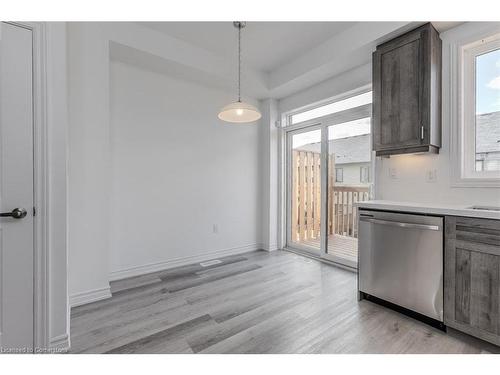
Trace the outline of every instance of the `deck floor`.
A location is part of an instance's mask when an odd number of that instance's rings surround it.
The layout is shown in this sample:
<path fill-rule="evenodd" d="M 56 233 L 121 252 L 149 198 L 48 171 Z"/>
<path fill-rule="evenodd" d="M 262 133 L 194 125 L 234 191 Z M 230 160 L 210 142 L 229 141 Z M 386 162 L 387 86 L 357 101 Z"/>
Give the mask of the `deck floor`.
<path fill-rule="evenodd" d="M 358 242 L 356 238 L 340 235 L 334 234 L 336 235 L 330 235 L 327 242 L 329 255 L 330 254 L 357 264 L 358 252 Z M 301 244 L 315 248 L 319 250 L 320 248 L 320 238 L 310 239 L 297 242 L 295 243 Z"/>
<path fill-rule="evenodd" d="M 446 333 L 393 311 L 367 301 L 357 301 L 355 273 L 295 254 L 283 251 L 258 251 L 219 259 L 221 263 L 207 267 L 195 264 L 111 283 L 112 298 L 71 309 L 71 352 L 76 353 L 466 353 L 499 352 L 499 348 L 451 330 Z"/>

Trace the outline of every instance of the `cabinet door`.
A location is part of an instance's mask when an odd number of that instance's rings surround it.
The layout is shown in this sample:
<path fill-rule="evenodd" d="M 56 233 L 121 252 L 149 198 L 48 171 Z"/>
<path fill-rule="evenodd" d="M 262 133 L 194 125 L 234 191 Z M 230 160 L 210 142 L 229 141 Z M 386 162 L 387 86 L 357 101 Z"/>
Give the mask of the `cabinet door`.
<path fill-rule="evenodd" d="M 445 240 L 444 322 L 447 325 L 500 346 L 500 221 L 492 220 L 455 217 L 446 217 L 445 224 L 446 231 Z"/>
<path fill-rule="evenodd" d="M 425 58 L 428 41 L 428 32 L 424 30 L 419 30 L 405 35 L 379 47 L 373 56 L 374 112 L 374 150 L 396 149 L 422 145 L 424 138 L 424 131 L 426 111 L 426 99 L 423 92 L 427 90 L 426 73 L 427 66 Z"/>

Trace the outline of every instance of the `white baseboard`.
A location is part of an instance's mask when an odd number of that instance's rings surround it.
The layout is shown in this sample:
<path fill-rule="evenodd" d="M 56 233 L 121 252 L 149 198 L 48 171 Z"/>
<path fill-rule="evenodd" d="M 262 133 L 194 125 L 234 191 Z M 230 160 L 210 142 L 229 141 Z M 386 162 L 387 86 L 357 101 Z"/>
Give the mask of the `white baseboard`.
<path fill-rule="evenodd" d="M 267 251 L 272 251 L 279 250 L 279 247 L 277 243 L 273 244 L 261 244 L 260 248 Z"/>
<path fill-rule="evenodd" d="M 69 296 L 69 301 L 70 307 L 74 307 L 86 304 L 104 299 L 112 297 L 109 285 L 107 287 L 79 293 L 74 294 Z"/>
<path fill-rule="evenodd" d="M 50 339 L 49 346 L 52 351 L 56 352 L 64 352 L 69 350 L 70 346 L 69 336 L 66 332 L 65 334 L 59 335 Z"/>
<path fill-rule="evenodd" d="M 258 243 L 249 245 L 220 250 L 209 252 L 204 254 L 177 258 L 155 263 L 153 263 L 132 267 L 125 269 L 110 272 L 110 281 L 114 281 L 164 270 L 176 267 L 205 261 L 220 257 L 239 254 L 252 251 L 258 250 L 262 248 Z"/>

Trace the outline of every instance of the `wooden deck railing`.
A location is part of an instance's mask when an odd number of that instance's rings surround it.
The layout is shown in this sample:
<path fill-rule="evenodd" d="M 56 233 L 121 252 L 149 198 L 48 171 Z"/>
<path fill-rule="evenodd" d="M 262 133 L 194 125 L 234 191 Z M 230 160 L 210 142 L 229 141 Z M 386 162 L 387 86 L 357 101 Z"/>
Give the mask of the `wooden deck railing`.
<path fill-rule="evenodd" d="M 321 184 L 320 153 L 301 151 L 292 151 L 292 210 L 291 214 L 292 226 L 292 240 L 297 242 L 315 239 L 319 239 L 320 231 L 321 205 Z M 327 229 L 328 235 L 337 234 L 357 238 L 357 210 L 353 203 L 369 200 L 369 186 L 352 186 L 335 184 L 335 162 L 334 155 L 330 155 L 328 169 L 327 214 L 328 218 Z"/>

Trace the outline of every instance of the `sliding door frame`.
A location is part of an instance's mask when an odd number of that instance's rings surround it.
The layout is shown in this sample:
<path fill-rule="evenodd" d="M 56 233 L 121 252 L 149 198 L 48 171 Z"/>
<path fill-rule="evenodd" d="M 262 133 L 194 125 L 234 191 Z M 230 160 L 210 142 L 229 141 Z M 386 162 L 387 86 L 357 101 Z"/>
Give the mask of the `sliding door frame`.
<path fill-rule="evenodd" d="M 328 128 L 335 125 L 364 118 L 372 118 L 372 105 L 368 104 L 325 116 L 309 120 L 282 128 L 285 153 L 283 162 L 285 167 L 285 171 L 284 175 L 285 183 L 281 185 L 285 187 L 284 202 L 286 209 L 284 213 L 284 231 L 286 234 L 282 248 L 294 251 L 301 252 L 318 257 L 351 269 L 356 269 L 357 265 L 328 253 L 328 239 L 327 230 L 328 208 L 327 196 L 328 190 L 328 175 L 329 151 Z M 292 177 L 292 138 L 295 134 L 321 129 L 321 154 L 320 158 L 321 184 L 320 246 L 319 255 L 317 249 L 309 246 L 293 242 L 291 236 Z M 371 162 L 371 171 L 373 177 L 373 161 L 374 159 L 372 155 Z"/>
<path fill-rule="evenodd" d="M 319 130 L 321 131 L 320 165 L 321 185 L 321 209 L 323 209 L 323 174 L 323 159 L 322 159 L 324 144 L 323 139 L 324 132 L 322 124 L 317 122 L 316 120 L 307 121 L 304 127 L 297 128 L 286 132 L 286 198 L 286 241 L 287 247 L 308 253 L 312 255 L 319 256 L 324 253 L 323 244 L 323 214 L 321 215 L 320 222 L 320 245 L 319 254 L 316 248 L 292 241 L 292 226 L 290 220 L 292 213 L 292 203 L 291 199 L 292 193 L 292 184 L 293 178 L 291 161 L 293 148 L 292 141 L 294 135 L 300 134 L 312 131 Z"/>

